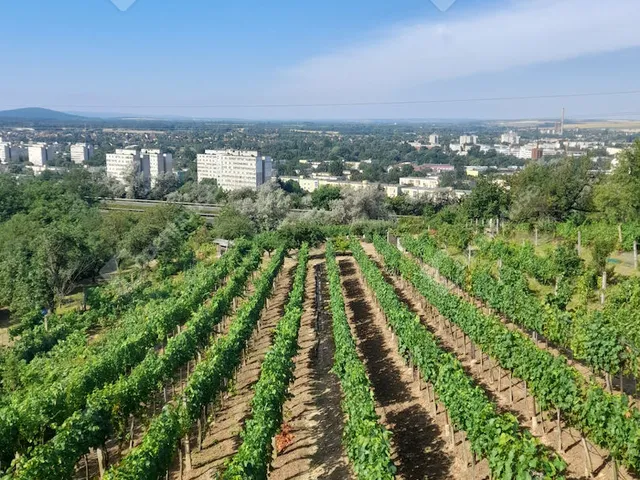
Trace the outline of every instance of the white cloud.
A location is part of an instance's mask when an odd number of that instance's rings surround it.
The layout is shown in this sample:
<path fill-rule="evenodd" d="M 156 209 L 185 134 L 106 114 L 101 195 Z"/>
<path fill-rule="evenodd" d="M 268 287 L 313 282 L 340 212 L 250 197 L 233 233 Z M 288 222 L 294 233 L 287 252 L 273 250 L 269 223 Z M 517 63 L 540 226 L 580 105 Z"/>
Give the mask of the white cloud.
<path fill-rule="evenodd" d="M 477 13 L 470 17 L 449 19 L 452 13 L 446 14 L 443 22 L 430 21 L 397 27 L 385 32 L 369 43 L 349 46 L 341 51 L 312 58 L 282 72 L 279 91 L 290 99 L 308 102 L 368 101 L 397 99 L 403 92 L 433 81 L 451 79 L 475 74 L 500 71 L 515 67 L 569 59 L 591 54 L 609 52 L 640 45 L 640 0 L 531 0 L 517 2 L 503 9 Z"/>

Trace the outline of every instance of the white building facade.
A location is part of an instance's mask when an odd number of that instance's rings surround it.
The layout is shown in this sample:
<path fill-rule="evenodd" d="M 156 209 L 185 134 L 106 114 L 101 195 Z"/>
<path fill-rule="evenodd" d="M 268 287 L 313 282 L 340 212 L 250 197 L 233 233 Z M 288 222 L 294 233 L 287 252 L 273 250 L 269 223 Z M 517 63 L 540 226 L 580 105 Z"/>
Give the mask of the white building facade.
<path fill-rule="evenodd" d="M 509 131 L 509 132 L 501 135 L 501 143 L 503 143 L 511 145 L 516 145 L 520 143 L 520 136 L 518 135 L 513 131 Z"/>
<path fill-rule="evenodd" d="M 0 143 L 0 163 L 2 164 L 6 164 L 10 162 L 11 160 L 11 144 L 7 143 Z"/>
<path fill-rule="evenodd" d="M 271 180 L 272 172 L 272 161 L 271 157 L 261 155 L 256 151 L 218 150 L 206 150 L 204 154 L 198 154 L 197 161 L 198 182 L 208 179 L 215 179 L 218 185 L 225 190 L 236 190 L 246 188 L 256 189 L 263 184 Z"/>
<path fill-rule="evenodd" d="M 32 165 L 41 167 L 47 165 L 49 153 L 47 146 L 43 144 L 28 145 L 28 155 L 29 161 Z"/>
<path fill-rule="evenodd" d="M 430 177 L 404 177 L 399 179 L 399 184 L 402 186 L 413 186 L 417 187 L 434 189 L 439 187 L 440 180 L 439 177 L 432 176 Z"/>
<path fill-rule="evenodd" d="M 8 142 L 0 142 L 0 163 L 5 164 L 12 162 L 17 162 L 21 159 L 25 160 L 28 159 L 28 149 L 20 145 L 16 145 Z"/>
<path fill-rule="evenodd" d="M 466 145 L 473 145 L 477 144 L 479 138 L 475 135 L 463 135 L 461 136 L 460 137 L 459 142 L 461 146 Z"/>
<path fill-rule="evenodd" d="M 84 144 L 75 144 L 70 146 L 70 157 L 72 162 L 76 164 L 82 164 L 88 161 L 93 155 L 94 149 L 92 145 Z"/>
<path fill-rule="evenodd" d="M 163 153 L 159 150 L 151 149 L 140 149 L 136 147 L 131 147 L 123 149 L 118 149 L 113 153 L 106 154 L 107 172 L 108 176 L 117 180 L 121 183 L 126 183 L 129 177 L 133 174 L 142 176 L 144 183 L 148 186 L 154 187 L 159 175 L 164 174 L 171 174 L 173 171 L 173 158 L 171 153 Z"/>
<path fill-rule="evenodd" d="M 123 184 L 127 182 L 128 177 L 133 174 L 137 174 L 144 173 L 144 169 L 141 160 L 139 150 L 134 148 L 129 148 L 125 149 L 118 149 L 113 153 L 106 154 L 106 166 L 107 176 L 116 180 Z"/>
<path fill-rule="evenodd" d="M 149 182 L 151 187 L 155 186 L 160 175 L 171 174 L 173 171 L 173 157 L 171 153 L 163 153 L 158 149 L 143 149 L 140 153 L 142 162 L 144 165 L 148 164 L 149 178 Z"/>

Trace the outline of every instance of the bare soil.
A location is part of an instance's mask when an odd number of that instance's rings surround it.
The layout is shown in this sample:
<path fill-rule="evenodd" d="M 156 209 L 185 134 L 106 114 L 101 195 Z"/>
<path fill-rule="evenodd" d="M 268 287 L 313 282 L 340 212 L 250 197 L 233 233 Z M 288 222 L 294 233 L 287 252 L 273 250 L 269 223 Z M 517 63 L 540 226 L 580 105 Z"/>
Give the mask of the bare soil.
<path fill-rule="evenodd" d="M 272 466 L 273 470 L 268 477 L 272 480 L 306 480 L 323 479 L 342 480 L 354 478 L 348 466 L 348 460 L 342 447 L 343 415 L 341 408 L 341 391 L 338 377 L 331 372 L 334 361 L 335 344 L 333 340 L 332 321 L 328 305 L 329 297 L 324 268 L 324 260 L 320 257 L 310 261 L 306 282 L 304 311 L 299 338 L 300 349 L 296 359 L 295 380 L 290 390 L 292 398 L 285 403 L 285 424 L 289 433 L 290 444 L 277 457 Z M 320 286 L 320 298 L 316 301 L 316 284 Z"/>
<path fill-rule="evenodd" d="M 358 344 L 358 350 L 364 362 L 373 387 L 381 419 L 392 432 L 392 447 L 393 459 L 398 469 L 397 476 L 402 479 L 411 480 L 454 478 L 467 478 L 461 463 L 456 461 L 456 452 L 446 440 L 444 432 L 430 412 L 426 397 L 412 377 L 412 373 L 398 352 L 383 315 L 377 307 L 360 276 L 356 262 L 350 257 L 343 257 L 339 259 L 348 317 Z"/>

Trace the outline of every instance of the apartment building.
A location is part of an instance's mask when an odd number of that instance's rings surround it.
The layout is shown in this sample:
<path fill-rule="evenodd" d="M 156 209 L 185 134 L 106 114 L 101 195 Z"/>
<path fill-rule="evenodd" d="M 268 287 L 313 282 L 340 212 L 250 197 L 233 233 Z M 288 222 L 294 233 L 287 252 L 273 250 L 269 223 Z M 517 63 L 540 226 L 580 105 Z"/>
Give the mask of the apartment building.
<path fill-rule="evenodd" d="M 149 174 L 149 182 L 152 189 L 156 184 L 157 180 L 160 175 L 173 173 L 173 157 L 171 153 L 163 153 L 158 149 L 142 149 L 140 153 L 143 164 L 148 164 Z"/>
<path fill-rule="evenodd" d="M 7 143 L 0 143 L 0 163 L 3 164 L 8 164 L 11 159 L 11 144 Z"/>
<path fill-rule="evenodd" d="M 106 154 L 106 170 L 108 176 L 122 183 L 126 183 L 128 178 L 132 174 L 138 174 L 142 173 L 144 176 L 145 169 L 142 163 L 139 149 L 134 147 L 132 148 L 118 149 L 113 153 Z M 146 177 L 148 179 L 148 173 Z"/>
<path fill-rule="evenodd" d="M 509 132 L 501 135 L 501 143 L 512 145 L 516 145 L 520 143 L 520 139 L 522 138 L 513 131 L 509 131 Z"/>
<path fill-rule="evenodd" d="M 220 187 L 226 190 L 236 190 L 246 188 L 256 189 L 271 179 L 272 173 L 272 161 L 271 157 L 261 155 L 256 151 L 218 150 L 208 150 L 197 156 L 197 169 L 199 182 L 206 179 L 215 179 Z"/>
<path fill-rule="evenodd" d="M 154 188 L 159 174 L 167 174 L 173 172 L 173 158 L 171 153 L 163 153 L 159 150 L 155 149 L 141 149 L 134 146 L 123 149 L 117 149 L 114 153 L 106 154 L 107 172 L 108 176 L 117 180 L 122 183 L 126 183 L 130 174 L 142 175 L 145 184 Z"/>
<path fill-rule="evenodd" d="M 402 186 L 398 184 L 388 184 L 372 183 L 365 181 L 353 181 L 339 180 L 335 178 L 315 178 L 293 177 L 279 177 L 282 182 L 291 181 L 298 182 L 301 188 L 305 191 L 311 193 L 323 186 L 330 186 L 342 188 L 349 188 L 355 190 L 363 190 L 371 188 L 383 188 L 387 197 L 392 198 L 399 196 L 402 192 L 401 190 Z"/>
<path fill-rule="evenodd" d="M 32 144 L 28 146 L 28 158 L 30 163 L 35 166 L 40 167 L 44 166 L 53 161 L 60 150 L 60 146 L 56 144 L 49 145 L 40 143 L 38 144 Z"/>
<path fill-rule="evenodd" d="M 399 179 L 400 186 L 412 186 L 424 188 L 438 188 L 440 181 L 439 177 L 433 176 L 427 177 L 404 177 Z"/>
<path fill-rule="evenodd" d="M 429 144 L 433 146 L 439 145 L 440 141 L 440 137 L 439 135 L 434 133 L 429 136 Z"/>
<path fill-rule="evenodd" d="M 479 138 L 475 135 L 462 135 L 459 140 L 459 144 L 462 146 L 467 145 L 473 145 L 477 144 Z"/>
<path fill-rule="evenodd" d="M 77 144 L 71 145 L 70 149 L 70 153 L 71 161 L 76 164 L 82 164 L 86 162 L 93 156 L 94 150 L 94 146 L 82 143 Z"/>

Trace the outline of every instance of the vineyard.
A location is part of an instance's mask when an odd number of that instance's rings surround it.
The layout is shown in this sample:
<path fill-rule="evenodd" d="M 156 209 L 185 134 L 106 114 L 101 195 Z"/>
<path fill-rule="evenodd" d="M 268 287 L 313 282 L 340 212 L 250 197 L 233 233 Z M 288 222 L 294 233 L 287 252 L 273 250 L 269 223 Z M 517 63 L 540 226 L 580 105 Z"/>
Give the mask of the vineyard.
<path fill-rule="evenodd" d="M 118 294 L 108 285 L 94 291 L 90 309 L 48 317 L 46 326 L 25 324 L 11 350 L 21 362 L 14 388 L 0 400 L 0 467 L 3 479 L 162 479 L 279 480 L 323 478 L 368 480 L 441 478 L 470 479 L 635 479 L 640 471 L 640 416 L 635 397 L 637 328 L 606 310 L 568 309 L 567 300 L 579 287 L 580 266 L 567 255 L 540 257 L 530 248 L 492 241 L 480 244 L 477 254 L 484 263 L 467 264 L 448 254 L 431 236 L 339 236 L 317 245 L 269 248 L 259 242 L 238 241 L 216 259 L 202 258 L 170 276 L 136 283 Z M 528 277 L 556 292 L 545 301 L 529 288 Z"/>

